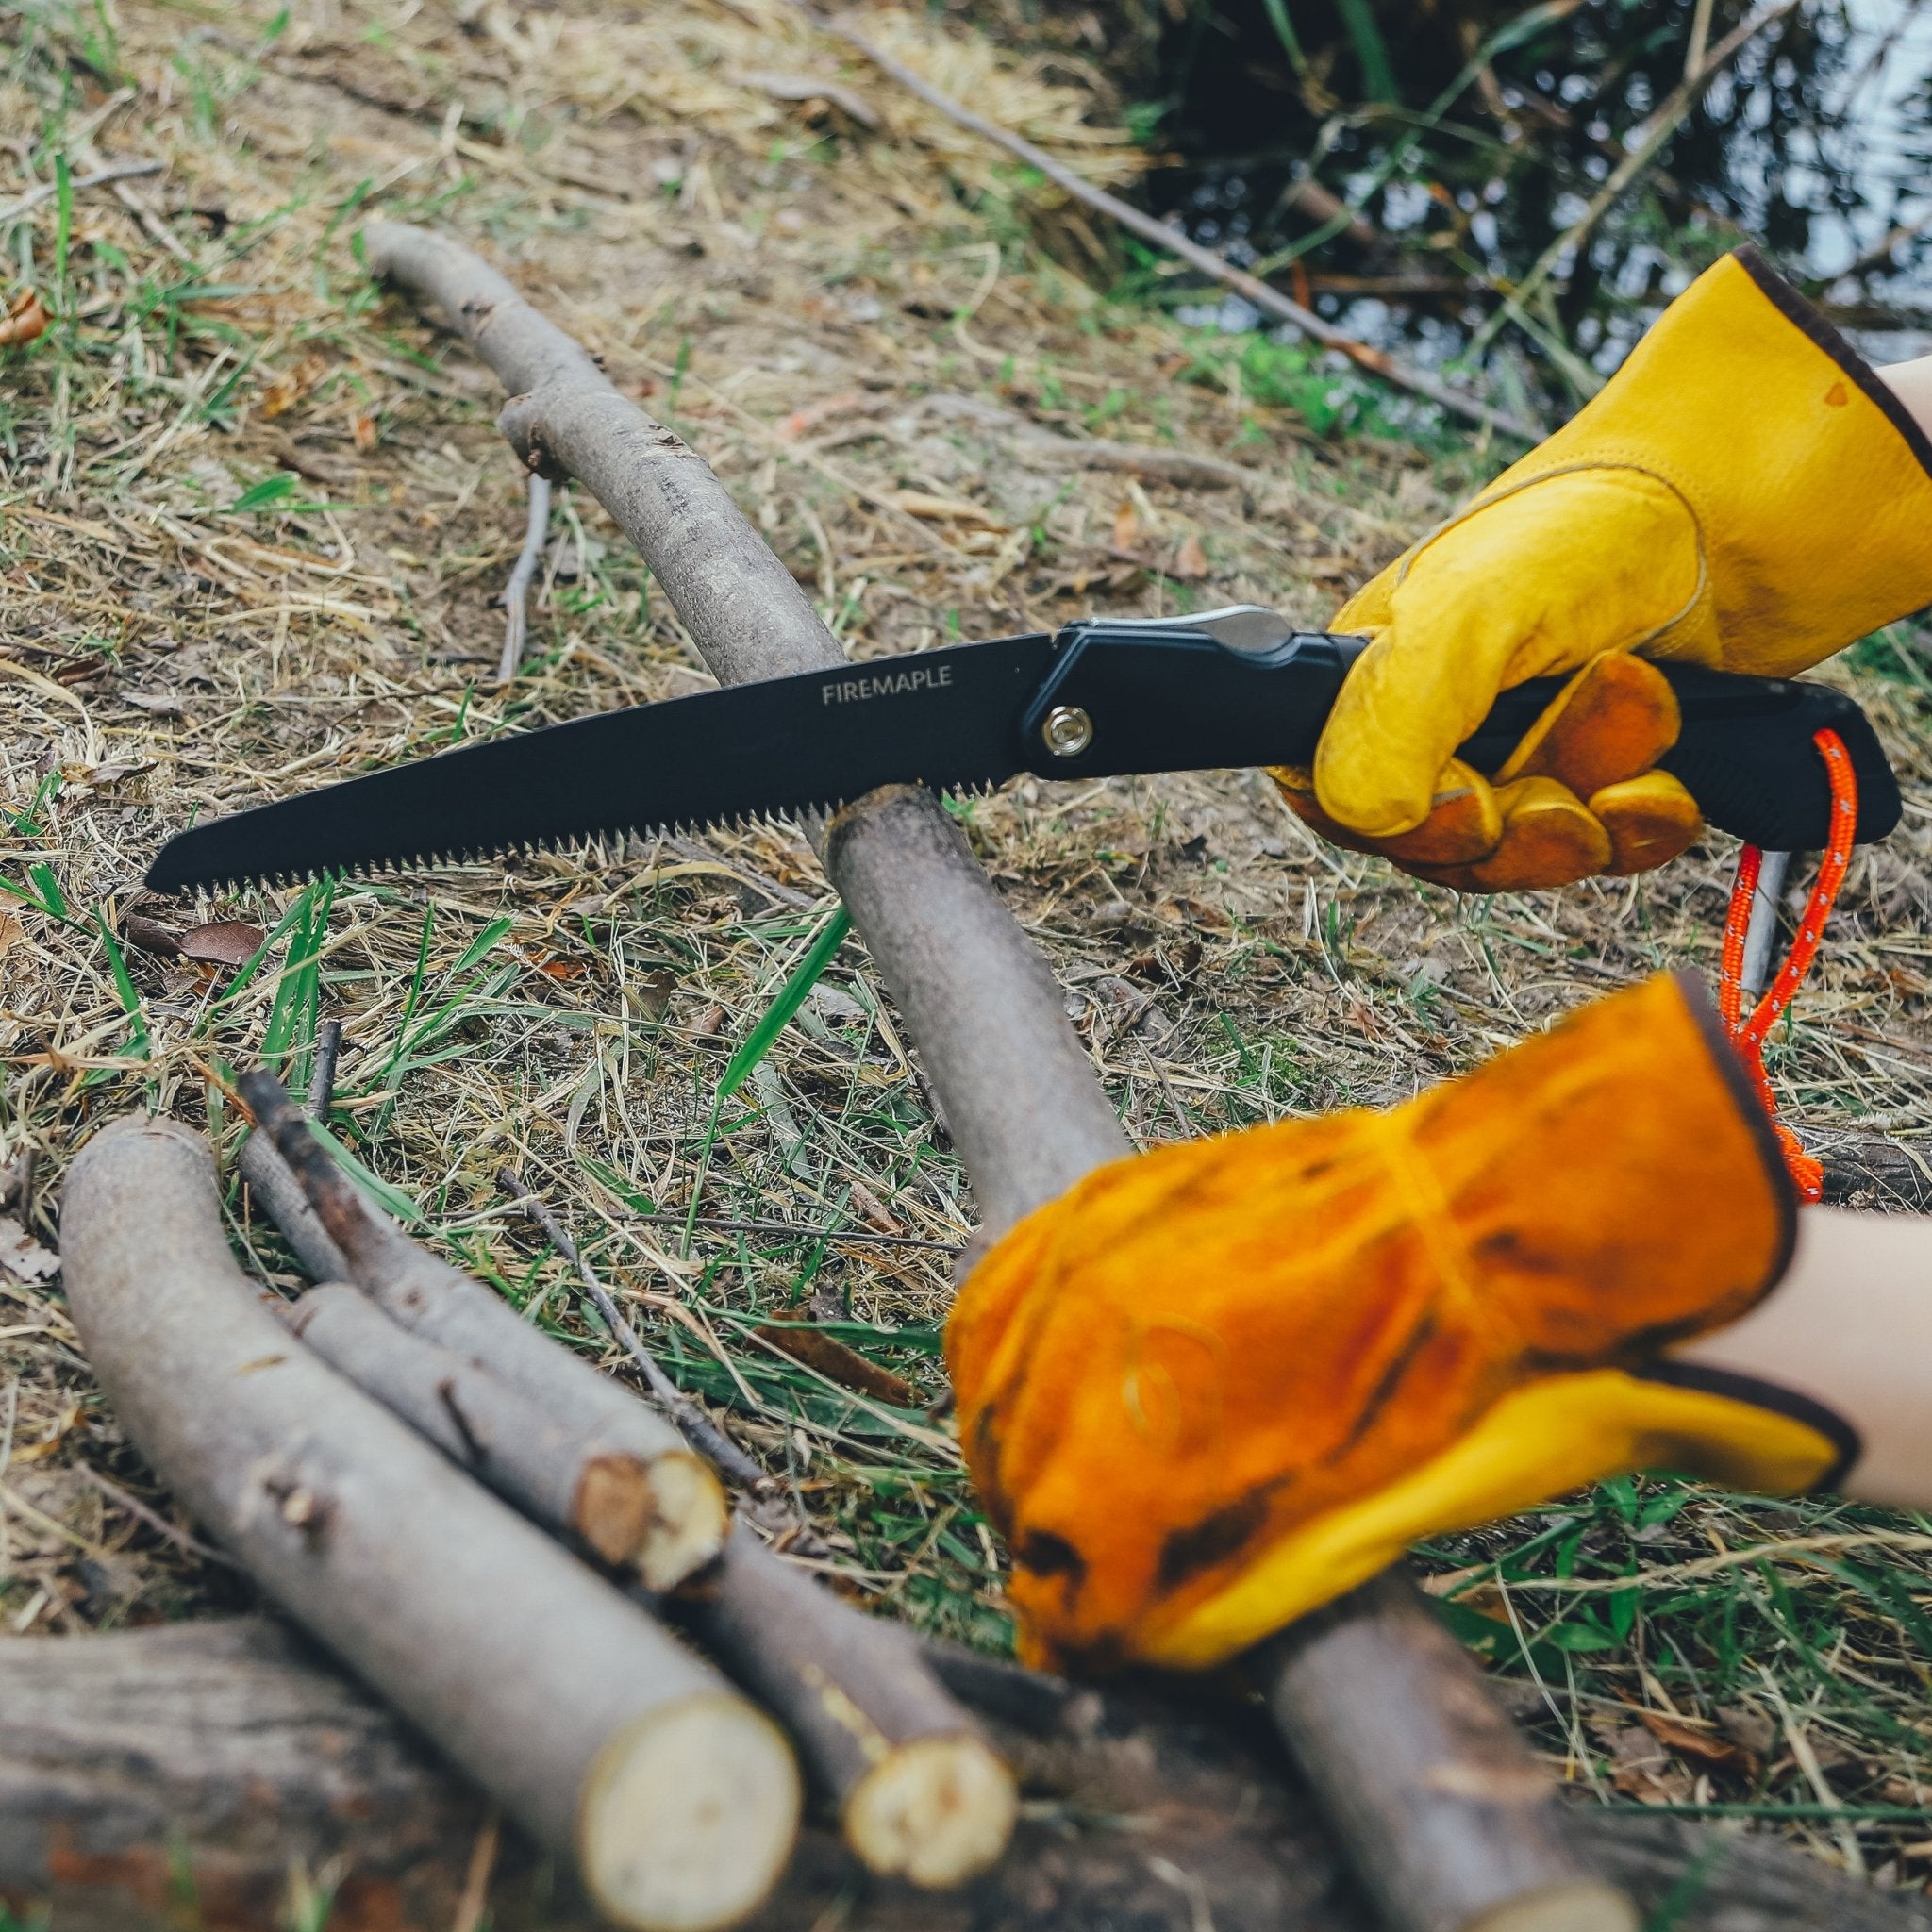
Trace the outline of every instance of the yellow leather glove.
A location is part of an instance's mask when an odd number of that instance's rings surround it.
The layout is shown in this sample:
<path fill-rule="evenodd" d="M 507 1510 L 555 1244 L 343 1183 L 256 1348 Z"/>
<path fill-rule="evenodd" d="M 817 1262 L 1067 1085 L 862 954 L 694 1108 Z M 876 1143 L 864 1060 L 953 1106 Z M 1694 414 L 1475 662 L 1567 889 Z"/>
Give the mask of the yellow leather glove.
<path fill-rule="evenodd" d="M 1336 614 L 1330 628 L 1371 636 L 1324 733 L 1312 768 L 1276 772 L 1291 806 L 1326 835 L 1465 891 L 1557 886 L 1594 873 L 1639 871 L 1675 856 L 1698 832 L 1696 807 L 1675 779 L 1648 766 L 1676 735 L 1676 708 L 1666 686 L 1625 653 L 1760 675 L 1790 676 L 1932 598 L 1932 445 L 1893 393 L 1829 325 L 1747 247 L 1721 260 L 1673 304 L 1602 391 L 1565 426 L 1375 578 Z M 1530 737 L 1563 741 L 1519 753 L 1490 782 L 1453 758 L 1504 688 L 1538 675 L 1584 671 L 1609 652 L 1623 658 L 1612 703 L 1590 682 L 1564 692 Z"/>
<path fill-rule="evenodd" d="M 1008 1544 L 1024 1654 L 1043 1663 L 1211 1665 L 1369 1576 L 1422 1536 L 1476 1524 L 1607 1474 L 1659 1466 L 1765 1491 L 1799 1491 L 1833 1477 L 1857 1450 L 1848 1427 L 1803 1397 L 1657 1357 L 1663 1347 L 1739 1319 L 1784 1273 L 1794 1234 L 1794 1197 L 1768 1122 L 1697 980 L 1665 976 L 1591 1007 L 1556 1028 L 1389 1113 L 1356 1111 L 1167 1148 L 1100 1170 L 1013 1229 L 974 1270 L 960 1294 L 945 1338 L 964 1451 L 982 1500 Z"/>

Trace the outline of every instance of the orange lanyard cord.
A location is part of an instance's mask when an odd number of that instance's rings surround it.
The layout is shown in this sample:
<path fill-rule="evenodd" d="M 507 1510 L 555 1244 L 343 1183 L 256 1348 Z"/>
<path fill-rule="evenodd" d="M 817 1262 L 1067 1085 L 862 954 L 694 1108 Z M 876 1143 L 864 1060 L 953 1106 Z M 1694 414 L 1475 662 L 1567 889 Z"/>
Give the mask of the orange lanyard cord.
<path fill-rule="evenodd" d="M 1721 1014 L 1778 1135 L 1792 1179 L 1804 1200 L 1822 1198 L 1823 1167 L 1803 1150 L 1794 1134 L 1776 1119 L 1776 1105 L 1762 1060 L 1763 1042 L 1790 1007 L 1814 959 L 1829 916 L 1844 880 L 1854 848 L 1857 818 L 1857 790 L 1850 756 L 1838 734 L 1827 728 L 1817 732 L 1814 742 L 1827 768 L 1832 800 L 1828 844 L 1788 958 L 1747 1019 L 1742 1016 L 1742 965 L 1752 906 L 1761 869 L 1762 852 L 1748 844 L 1742 849 L 1726 921 L 1721 961 L 1719 1002 Z"/>

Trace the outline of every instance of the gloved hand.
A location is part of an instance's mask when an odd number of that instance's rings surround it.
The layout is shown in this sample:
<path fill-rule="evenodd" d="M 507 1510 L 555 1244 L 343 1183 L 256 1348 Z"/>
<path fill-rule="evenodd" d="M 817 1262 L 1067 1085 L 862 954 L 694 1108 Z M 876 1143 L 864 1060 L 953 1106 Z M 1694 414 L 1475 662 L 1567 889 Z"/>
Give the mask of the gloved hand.
<path fill-rule="evenodd" d="M 945 1338 L 964 1450 L 982 1500 L 1008 1543 L 1024 1654 L 1046 1663 L 1210 1665 L 1369 1576 L 1424 1535 L 1476 1524 L 1609 1474 L 1663 1466 L 1760 1491 L 1800 1491 L 1836 1475 L 1856 1440 L 1818 1405 L 1763 1385 L 1657 1359 L 1665 1345 L 1734 1322 L 1779 1279 L 1794 1239 L 1794 1198 L 1769 1124 L 1697 980 L 1662 976 L 1602 1003 L 1391 1113 L 1356 1111 L 1166 1148 L 1098 1171 L 1013 1229 L 972 1273 Z"/>
<path fill-rule="evenodd" d="M 1664 862 L 1696 837 L 1699 814 L 1683 787 L 1649 763 L 1675 737 L 1677 709 L 1665 683 L 1626 653 L 1758 675 L 1791 675 L 1932 598 L 1932 445 L 1898 398 L 1827 323 L 1746 247 L 1718 262 L 1668 309 L 1602 391 L 1566 425 L 1348 601 L 1329 627 L 1373 638 L 1344 687 L 1309 768 L 1276 772 L 1291 805 L 1324 834 L 1463 891 L 1560 885 L 1597 872 L 1626 873 Z M 1504 688 L 1535 676 L 1595 667 L 1591 678 L 1564 692 L 1521 751 L 1489 782 L 1453 757 Z"/>

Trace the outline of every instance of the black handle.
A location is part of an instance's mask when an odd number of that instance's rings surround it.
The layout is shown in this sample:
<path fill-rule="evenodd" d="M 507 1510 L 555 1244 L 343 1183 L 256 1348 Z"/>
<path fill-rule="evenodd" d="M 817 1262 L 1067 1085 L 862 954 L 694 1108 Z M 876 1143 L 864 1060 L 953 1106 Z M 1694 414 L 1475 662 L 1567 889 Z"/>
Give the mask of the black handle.
<path fill-rule="evenodd" d="M 1056 640 L 1054 666 L 1022 717 L 1022 763 L 1041 776 L 1068 777 L 1224 767 L 1307 764 L 1363 639 L 1338 634 L 1257 630 L 1235 648 L 1224 621 L 1208 630 L 1179 618 L 1171 623 L 1090 621 L 1068 626 Z M 1738 675 L 1662 663 L 1679 702 L 1683 723 L 1678 741 L 1658 762 L 1687 785 L 1709 824 L 1756 845 L 1781 850 L 1821 849 L 1829 841 L 1829 777 L 1812 741 L 1822 726 L 1837 730 L 1850 754 L 1858 786 L 1858 841 L 1880 840 L 1895 827 L 1903 809 L 1896 780 L 1869 720 L 1854 700 L 1821 684 Z M 1459 753 L 1486 774 L 1499 768 L 1565 680 L 1548 676 L 1507 689 Z"/>
<path fill-rule="evenodd" d="M 1861 843 L 1882 839 L 1897 825 L 1903 810 L 1897 781 L 1870 721 L 1855 700 L 1829 687 L 1806 681 L 1760 678 L 1666 663 L 1658 665 L 1676 693 L 1683 721 L 1677 741 L 1657 762 L 1689 789 L 1708 823 L 1763 849 L 1816 850 L 1828 843 L 1831 794 L 1827 769 L 1813 741 L 1819 729 L 1837 731 L 1851 757 L 1858 799 L 1857 839 Z M 1505 692 L 1460 754 L 1479 770 L 1494 771 L 1566 681 L 1555 676 L 1528 681 Z"/>

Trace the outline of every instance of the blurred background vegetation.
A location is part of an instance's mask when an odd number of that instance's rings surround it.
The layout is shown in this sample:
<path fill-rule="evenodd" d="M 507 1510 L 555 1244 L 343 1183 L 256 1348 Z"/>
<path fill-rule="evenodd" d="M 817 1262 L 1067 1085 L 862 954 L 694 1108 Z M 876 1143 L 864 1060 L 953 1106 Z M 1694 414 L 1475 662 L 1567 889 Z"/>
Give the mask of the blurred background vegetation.
<path fill-rule="evenodd" d="M 1439 364 L 1480 369 L 1501 400 L 1533 400 L 1547 415 L 1574 408 L 1619 360 L 1660 307 L 1709 261 L 1742 240 L 1757 242 L 1880 362 L 1932 349 L 1932 11 L 1920 0 L 1812 0 L 1748 6 L 1737 0 L 1546 0 L 1527 8 L 1457 0 L 969 0 L 981 23 L 1009 38 L 1033 38 L 1100 65 L 1121 92 L 1120 113 L 1151 153 L 1141 191 L 1150 207 L 1360 335 Z M 1233 332 L 1255 327 L 1253 310 L 1129 248 L 1146 294 Z"/>

